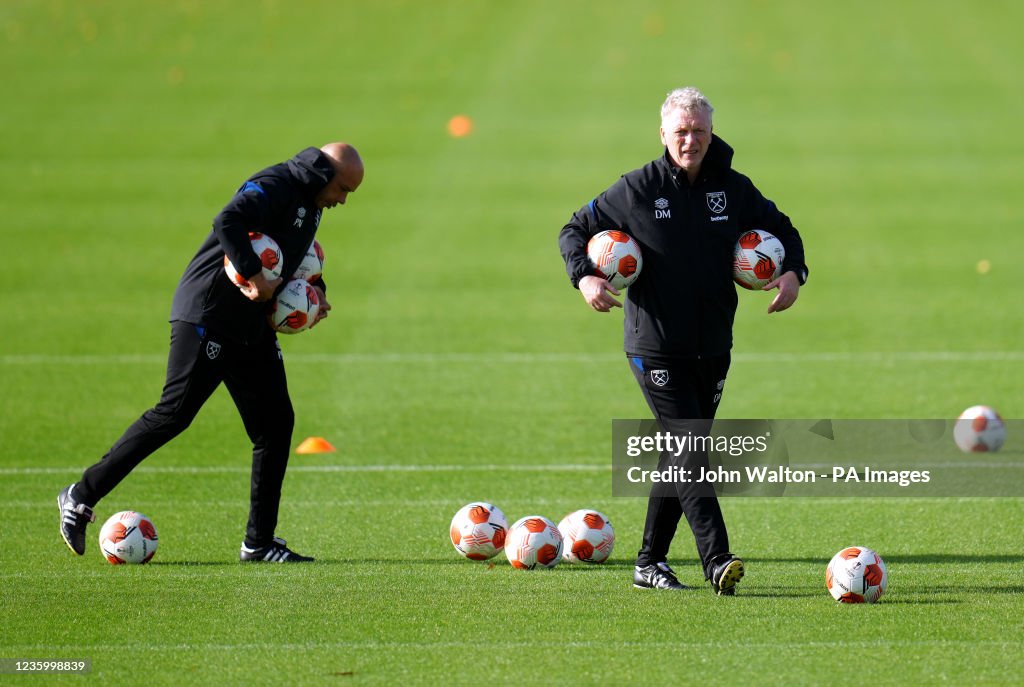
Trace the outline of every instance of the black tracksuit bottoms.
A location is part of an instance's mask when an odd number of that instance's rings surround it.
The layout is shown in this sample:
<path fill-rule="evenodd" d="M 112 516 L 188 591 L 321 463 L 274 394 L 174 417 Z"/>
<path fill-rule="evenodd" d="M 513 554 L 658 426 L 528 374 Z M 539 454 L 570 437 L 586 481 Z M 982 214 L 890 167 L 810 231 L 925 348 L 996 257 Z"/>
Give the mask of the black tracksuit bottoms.
<path fill-rule="evenodd" d="M 255 344 L 245 345 L 219 336 L 214 332 L 190 323 L 177 321 L 171 323 L 171 337 L 166 382 L 159 402 L 131 425 L 100 461 L 86 469 L 75 489 L 75 497 L 91 507 L 115 488 L 138 464 L 188 427 L 198 412 L 222 381 L 225 385 L 239 412 L 253 446 L 249 516 L 245 539 L 246 546 L 257 547 L 271 543 L 276 528 L 281 491 L 289 456 L 294 417 L 280 347 L 275 337 L 269 335 Z"/>
<path fill-rule="evenodd" d="M 660 359 L 643 356 L 629 355 L 629 365 L 662 431 L 673 432 L 673 420 L 708 420 L 698 425 L 709 429 L 720 401 L 731 359 L 730 353 L 694 359 L 666 358 Z M 712 485 L 702 483 L 660 482 L 653 485 L 650 493 L 641 549 L 638 554 L 637 565 L 642 566 L 666 561 L 669 548 L 681 517 L 685 515 L 695 538 L 705 575 L 709 577 L 709 563 L 718 555 L 729 552 L 728 534 L 720 506 Z M 693 452 L 677 457 L 663 452 L 659 462 L 659 471 L 669 466 L 685 464 L 688 469 L 709 466 L 707 452 Z M 694 423 L 680 423 L 688 428 L 694 427 Z"/>

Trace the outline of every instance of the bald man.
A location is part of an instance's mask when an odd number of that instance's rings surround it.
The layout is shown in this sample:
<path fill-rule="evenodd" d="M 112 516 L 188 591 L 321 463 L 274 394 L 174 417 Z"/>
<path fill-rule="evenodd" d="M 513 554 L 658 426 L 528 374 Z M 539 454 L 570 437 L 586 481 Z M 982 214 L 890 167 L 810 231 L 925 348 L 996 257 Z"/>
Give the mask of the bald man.
<path fill-rule="evenodd" d="M 267 318 L 268 303 L 284 280 L 264 278 L 261 261 L 252 249 L 248 232 L 265 233 L 277 241 L 284 255 L 282 275 L 292 275 L 315 236 L 323 211 L 343 203 L 361 185 L 365 169 L 356 148 L 340 142 L 303 150 L 289 160 L 257 172 L 246 180 L 213 222 L 213 228 L 186 269 L 175 292 L 171 312 L 171 343 L 165 385 L 159 402 L 132 424 L 101 460 L 85 470 L 81 479 L 58 494 L 61 536 L 75 554 L 84 554 L 86 526 L 95 520 L 93 508 L 143 460 L 187 428 L 216 388 L 223 382 L 236 405 L 252 444 L 250 512 L 239 559 L 244 562 L 308 562 L 314 559 L 294 553 L 276 533 L 281 489 L 288 461 L 294 419 L 280 346 Z M 240 290 L 226 275 L 223 261 L 225 254 L 249 284 Z M 322 305 L 314 326 L 330 312 L 322 278 L 313 283 Z"/>

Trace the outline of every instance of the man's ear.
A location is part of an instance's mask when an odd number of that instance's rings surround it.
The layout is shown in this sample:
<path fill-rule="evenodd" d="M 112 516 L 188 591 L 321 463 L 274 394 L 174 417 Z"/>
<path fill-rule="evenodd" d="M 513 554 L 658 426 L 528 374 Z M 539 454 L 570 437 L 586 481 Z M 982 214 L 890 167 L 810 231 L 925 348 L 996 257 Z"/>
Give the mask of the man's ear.
<path fill-rule="evenodd" d="M 667 146 L 665 135 L 664 127 L 660 127 L 659 129 L 660 135 L 660 139 L 662 143 L 662 144 Z"/>

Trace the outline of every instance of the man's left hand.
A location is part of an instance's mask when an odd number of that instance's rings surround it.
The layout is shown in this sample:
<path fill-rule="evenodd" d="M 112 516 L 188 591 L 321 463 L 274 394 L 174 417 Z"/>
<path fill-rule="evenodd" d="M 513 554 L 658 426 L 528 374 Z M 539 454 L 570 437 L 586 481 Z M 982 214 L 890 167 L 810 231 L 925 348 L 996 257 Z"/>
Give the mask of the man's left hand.
<path fill-rule="evenodd" d="M 761 290 L 768 291 L 778 287 L 779 291 L 767 311 L 768 313 L 779 312 L 787 309 L 792 306 L 797 299 L 800 287 L 799 280 L 795 272 L 789 271 L 784 273 L 778 278 L 765 285 Z"/>
<path fill-rule="evenodd" d="M 332 307 L 328 301 L 324 292 L 320 287 L 313 285 L 313 288 L 319 299 L 320 306 L 316 317 L 310 328 L 316 326 L 320 321 L 328 316 L 328 313 Z"/>

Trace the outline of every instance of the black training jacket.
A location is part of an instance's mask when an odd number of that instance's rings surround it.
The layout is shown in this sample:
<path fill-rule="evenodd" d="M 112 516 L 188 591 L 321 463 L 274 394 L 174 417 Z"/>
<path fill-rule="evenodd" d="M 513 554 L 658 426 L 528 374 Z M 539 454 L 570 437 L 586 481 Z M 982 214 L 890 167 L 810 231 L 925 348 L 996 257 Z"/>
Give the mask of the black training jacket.
<path fill-rule="evenodd" d="M 223 260 L 225 253 L 242 276 L 250 277 L 262 270 L 261 262 L 250 245 L 249 232 L 264 233 L 276 240 L 284 256 L 282 275 L 286 283 L 313 240 L 321 218 L 321 210 L 316 207 L 315 197 L 335 175 L 330 161 L 318 148 L 309 147 L 285 162 L 271 166 L 251 176 L 215 218 L 212 230 L 186 269 L 175 292 L 170 317 L 171 321 L 183 321 L 207 327 L 225 337 L 248 343 L 273 334 L 267 319 L 268 302 L 257 303 L 247 299 L 225 273 Z M 326 288 L 321 279 L 316 285 Z"/>
<path fill-rule="evenodd" d="M 673 165 L 666 149 L 664 156 L 621 177 L 616 183 L 574 214 L 559 234 L 559 245 L 571 281 L 576 288 L 581 277 L 595 273 L 585 251 L 590 238 L 605 229 L 620 229 L 631 235 L 641 247 L 643 264 L 640 276 L 626 291 L 624 319 L 626 353 L 654 357 L 699 357 L 727 353 L 732 347 L 732 328 L 738 297 L 732 277 L 734 247 L 741 234 L 751 229 L 763 229 L 778 237 L 787 251 L 782 271 L 795 271 L 803 284 L 807 274 L 801 237 L 788 218 L 757 190 L 749 178 L 731 168 L 733 149 L 714 135 L 695 183 L 691 186 L 684 171 Z"/>

